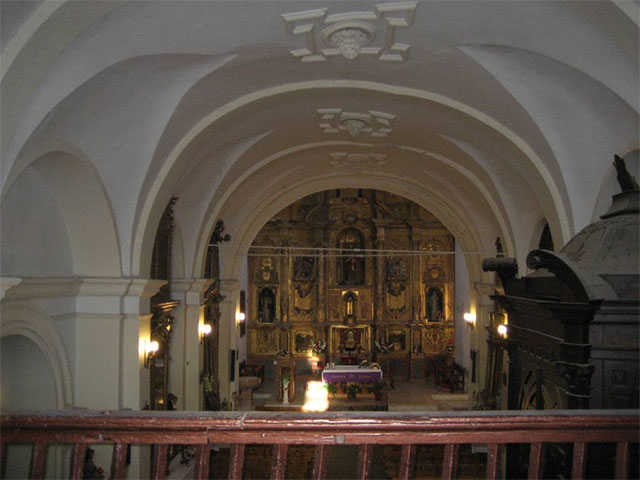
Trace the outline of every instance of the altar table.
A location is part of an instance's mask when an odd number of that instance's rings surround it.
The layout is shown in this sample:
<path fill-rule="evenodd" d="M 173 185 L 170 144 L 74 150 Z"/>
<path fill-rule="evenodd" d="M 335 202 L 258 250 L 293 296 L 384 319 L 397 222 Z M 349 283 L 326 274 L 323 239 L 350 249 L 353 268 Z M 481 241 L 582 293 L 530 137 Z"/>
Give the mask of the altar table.
<path fill-rule="evenodd" d="M 331 367 L 326 367 L 322 373 L 322 378 L 323 382 L 362 382 L 360 383 L 382 381 L 382 370 L 370 368 L 362 368 L 355 366 L 338 365 Z"/>

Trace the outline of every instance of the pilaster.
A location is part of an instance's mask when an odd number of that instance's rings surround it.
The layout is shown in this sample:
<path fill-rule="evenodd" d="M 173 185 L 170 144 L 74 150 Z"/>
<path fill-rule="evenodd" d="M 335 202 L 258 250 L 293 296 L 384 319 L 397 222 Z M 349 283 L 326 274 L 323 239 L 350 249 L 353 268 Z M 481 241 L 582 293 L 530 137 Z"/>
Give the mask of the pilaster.
<path fill-rule="evenodd" d="M 236 280 L 226 279 L 220 281 L 220 287 L 221 295 L 225 297 L 220 303 L 219 345 L 218 354 L 218 374 L 220 385 L 220 401 L 226 400 L 231 401 L 234 393 L 238 391 L 238 376 L 239 372 L 237 361 L 234 361 L 234 370 L 232 376 L 231 369 L 231 350 L 237 352 L 238 330 L 235 319 L 235 315 L 239 299 L 240 282 Z"/>
<path fill-rule="evenodd" d="M 172 289 L 171 296 L 180 302 L 174 310 L 175 321 L 171 339 L 171 361 L 169 367 L 169 390 L 178 396 L 178 410 L 201 410 L 201 395 L 200 380 L 202 349 L 198 328 L 204 317 L 204 294 L 213 281 L 209 279 L 189 279 L 187 280 L 172 280 L 171 285 Z"/>

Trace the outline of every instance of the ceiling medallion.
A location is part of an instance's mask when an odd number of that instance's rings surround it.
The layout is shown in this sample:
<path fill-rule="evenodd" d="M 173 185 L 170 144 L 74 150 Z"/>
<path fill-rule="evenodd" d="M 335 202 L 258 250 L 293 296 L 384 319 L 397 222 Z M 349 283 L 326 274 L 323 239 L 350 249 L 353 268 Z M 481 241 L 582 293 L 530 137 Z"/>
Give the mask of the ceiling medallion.
<path fill-rule="evenodd" d="M 337 48 L 342 55 L 348 59 L 354 59 L 360 54 L 362 47 L 372 42 L 375 37 L 375 27 L 365 22 L 360 21 L 356 22 L 339 22 L 323 29 L 321 35 L 324 43 L 331 47 Z"/>
<path fill-rule="evenodd" d="M 368 125 L 368 123 L 363 120 L 354 118 L 350 118 L 345 120 L 340 125 L 345 128 L 349 133 L 351 137 L 356 137 L 365 130 Z"/>
<path fill-rule="evenodd" d="M 317 109 L 320 119 L 319 125 L 325 133 L 336 133 L 345 132 L 354 138 L 364 133 L 372 137 L 386 137 L 392 132 L 391 125 L 396 116 L 387 113 L 368 110 L 368 113 L 345 112 L 341 109 L 335 108 Z"/>
<path fill-rule="evenodd" d="M 381 154 L 365 154 L 357 153 L 336 152 L 332 153 L 329 153 L 330 163 L 333 167 L 341 167 L 353 169 L 367 169 L 378 168 L 386 165 L 386 161 L 387 155 Z"/>
<path fill-rule="evenodd" d="M 286 14 L 282 15 L 290 35 L 304 40 L 304 47 L 290 50 L 290 54 L 304 62 L 325 61 L 328 57 L 340 55 L 348 59 L 354 59 L 361 55 L 373 55 L 382 61 L 405 61 L 410 45 L 397 42 L 395 38 L 397 29 L 409 28 L 412 24 L 417 2 L 397 2 L 376 5 L 372 11 L 348 12 L 328 15 L 326 8 Z M 376 31 L 385 32 L 377 37 Z M 323 43 L 327 48 L 321 48 Z"/>

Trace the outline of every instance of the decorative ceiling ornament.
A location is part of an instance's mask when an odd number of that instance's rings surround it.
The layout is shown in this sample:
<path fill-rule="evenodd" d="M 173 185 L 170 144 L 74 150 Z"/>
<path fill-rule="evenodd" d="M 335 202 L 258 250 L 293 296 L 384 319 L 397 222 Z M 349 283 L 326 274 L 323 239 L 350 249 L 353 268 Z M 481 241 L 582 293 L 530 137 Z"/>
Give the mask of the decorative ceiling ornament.
<path fill-rule="evenodd" d="M 377 168 L 386 165 L 386 161 L 387 155 L 381 154 L 366 154 L 354 153 L 352 154 L 344 152 L 329 153 L 330 163 L 333 167 L 343 167 L 355 169 L 364 169 Z"/>
<path fill-rule="evenodd" d="M 300 58 L 302 62 L 324 61 L 329 57 L 339 55 L 351 60 L 361 55 L 373 55 L 382 61 L 406 61 L 409 45 L 395 41 L 396 28 L 409 28 L 412 24 L 417 2 L 399 2 L 375 5 L 373 12 L 351 12 L 327 15 L 327 8 L 287 14 L 283 14 L 288 33 L 293 36 L 302 36 L 305 40 L 305 47 L 289 51 L 296 58 Z M 377 36 L 377 31 L 383 31 L 383 35 Z"/>
<path fill-rule="evenodd" d="M 325 133 L 331 133 L 348 132 L 350 136 L 354 138 L 359 136 L 360 134 L 365 133 L 372 137 L 388 137 L 392 130 L 391 125 L 396 116 L 390 114 L 369 110 L 368 113 L 364 113 L 346 112 L 341 109 L 335 108 L 317 109 L 317 111 L 320 116 L 320 121 L 319 125 Z"/>

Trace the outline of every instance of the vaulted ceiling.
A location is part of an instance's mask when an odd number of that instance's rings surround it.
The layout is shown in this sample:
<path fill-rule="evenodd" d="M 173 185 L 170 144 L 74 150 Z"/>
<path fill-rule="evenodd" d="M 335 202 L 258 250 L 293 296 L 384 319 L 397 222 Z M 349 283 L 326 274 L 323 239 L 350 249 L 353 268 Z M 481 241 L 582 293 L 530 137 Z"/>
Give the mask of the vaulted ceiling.
<path fill-rule="evenodd" d="M 637 169 L 639 118 L 639 10 L 637 2 L 586 1 L 444 1 L 380 3 L 364 1 L 131 1 L 1 1 L 2 35 L 2 223 L 3 275 L 54 275 L 148 276 L 151 246 L 161 213 L 171 196 L 176 196 L 177 241 L 180 253 L 175 275 L 201 277 L 206 246 L 216 220 L 222 218 L 235 243 L 246 246 L 269 218 L 291 202 L 313 192 L 340 187 L 378 188 L 410 198 L 437 215 L 456 237 L 462 250 L 493 253 L 496 236 L 520 263 L 547 221 L 557 245 L 561 245 L 605 210 L 615 182 L 611 163 L 614 153 L 626 155 L 632 168 Z M 225 276 L 238 275 L 241 255 L 226 264 Z M 43 244 L 56 245 L 56 259 L 40 249 Z M 470 270 L 479 275 L 479 256 L 469 259 Z"/>

